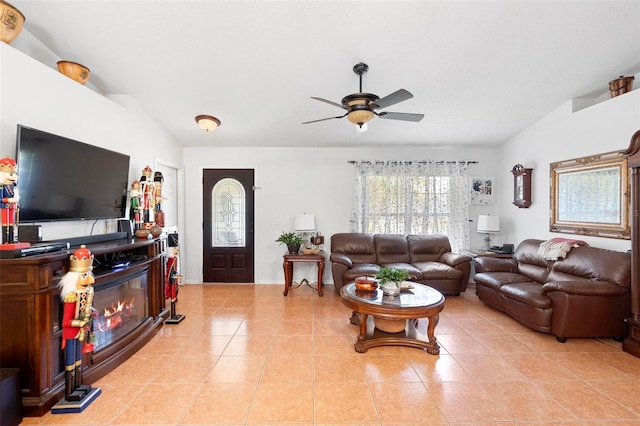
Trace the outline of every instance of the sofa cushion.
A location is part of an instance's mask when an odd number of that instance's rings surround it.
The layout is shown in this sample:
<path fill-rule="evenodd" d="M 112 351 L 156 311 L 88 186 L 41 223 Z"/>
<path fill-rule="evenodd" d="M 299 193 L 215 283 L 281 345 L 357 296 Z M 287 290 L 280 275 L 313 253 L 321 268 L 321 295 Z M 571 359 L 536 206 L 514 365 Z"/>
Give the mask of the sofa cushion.
<path fill-rule="evenodd" d="M 412 281 L 423 279 L 423 274 L 421 270 L 410 264 L 406 263 L 388 263 L 386 264 L 382 264 L 379 266 L 384 267 L 395 268 L 405 270 L 409 273 L 409 280 L 414 280 Z"/>
<path fill-rule="evenodd" d="M 438 234 L 433 234 L 431 235 L 408 235 L 406 238 L 408 244 L 411 261 L 411 263 L 415 264 L 419 262 L 439 261 L 443 254 L 451 252 L 451 248 L 449 240 L 446 235 Z"/>
<path fill-rule="evenodd" d="M 365 263 L 359 263 L 352 265 L 354 266 L 343 273 L 344 283 L 355 281 L 356 277 L 367 276 L 372 277 L 376 275 L 380 268 L 381 267 L 375 264 Z"/>
<path fill-rule="evenodd" d="M 374 243 L 373 235 L 362 233 L 338 233 L 331 236 L 331 251 L 333 252 L 342 253 L 348 256 L 354 264 L 361 263 L 376 264 L 377 260 Z"/>
<path fill-rule="evenodd" d="M 412 265 L 419 270 L 422 278 L 421 279 L 426 280 L 433 279 L 431 280 L 447 279 L 456 280 L 463 279 L 464 275 L 463 271 L 450 266 L 446 264 L 433 261 L 427 261 L 423 262 L 416 262 Z"/>
<path fill-rule="evenodd" d="M 631 254 L 586 246 L 571 248 L 565 259 L 555 261 L 547 281 L 570 281 L 582 278 L 590 280 L 607 281 L 612 282 L 624 288 L 629 288 L 631 279 L 631 272 L 629 267 Z"/>
<path fill-rule="evenodd" d="M 498 290 L 501 286 L 508 284 L 514 284 L 531 282 L 531 280 L 523 275 L 512 272 L 482 272 L 474 275 L 474 281 L 479 284 Z"/>
<path fill-rule="evenodd" d="M 405 235 L 395 234 L 375 234 L 374 239 L 375 251 L 377 255 L 377 260 L 378 264 L 383 265 L 394 263 L 402 263 L 409 264 L 411 263 L 407 241 Z"/>
<path fill-rule="evenodd" d="M 538 253 L 538 249 L 543 240 L 529 239 L 523 241 L 518 247 L 513 256 L 518 265 L 518 272 L 534 281 L 545 284 L 554 261 L 547 260 Z"/>
<path fill-rule="evenodd" d="M 532 282 L 527 283 L 509 284 L 500 287 L 500 293 L 508 297 L 519 301 L 525 304 L 533 306 L 537 308 L 551 308 L 551 299 L 543 292 L 541 284 Z"/>

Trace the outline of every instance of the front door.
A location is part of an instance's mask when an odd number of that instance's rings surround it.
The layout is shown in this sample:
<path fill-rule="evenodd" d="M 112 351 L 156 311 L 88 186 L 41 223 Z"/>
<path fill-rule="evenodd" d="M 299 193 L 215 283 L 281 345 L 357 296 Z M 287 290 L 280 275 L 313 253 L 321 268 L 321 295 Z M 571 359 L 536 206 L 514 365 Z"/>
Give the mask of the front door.
<path fill-rule="evenodd" d="M 254 282 L 254 169 L 203 169 L 203 282 L 246 283 Z"/>

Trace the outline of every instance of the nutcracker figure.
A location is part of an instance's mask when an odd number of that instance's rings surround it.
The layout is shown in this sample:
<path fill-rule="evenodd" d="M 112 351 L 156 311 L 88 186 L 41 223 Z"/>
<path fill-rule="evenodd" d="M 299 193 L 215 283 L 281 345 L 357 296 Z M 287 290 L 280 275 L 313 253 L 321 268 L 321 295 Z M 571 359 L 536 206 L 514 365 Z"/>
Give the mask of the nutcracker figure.
<path fill-rule="evenodd" d="M 83 353 L 91 353 L 94 348 L 91 339 L 91 330 L 93 315 L 92 306 L 94 289 L 92 285 L 95 281 L 92 271 L 92 264 L 94 257 L 84 244 L 78 249 L 70 256 L 70 271 L 60 280 L 61 297 L 63 304 L 62 335 L 62 348 L 64 352 L 65 366 L 65 399 L 58 404 L 64 406 L 65 404 L 82 401 L 86 398 L 95 398 L 101 391 L 97 388 L 93 388 L 89 385 L 84 385 L 82 379 L 82 359 Z M 62 412 L 71 412 L 67 409 L 58 408 Z M 56 413 L 56 406 L 51 412 Z"/>
<path fill-rule="evenodd" d="M 131 197 L 130 214 L 130 219 L 134 224 L 134 229 L 137 230 L 142 228 L 143 219 L 142 218 L 142 206 L 140 202 L 140 182 L 136 180 L 132 184 L 130 193 Z"/>
<path fill-rule="evenodd" d="M 16 170 L 17 166 L 16 161 L 8 157 L 0 159 L 0 169 L 1 205 L 2 243 L 8 244 L 17 242 L 17 221 L 18 191 L 17 184 L 18 176 Z"/>
<path fill-rule="evenodd" d="M 179 272 L 178 265 L 178 238 L 176 233 L 169 236 L 169 245 L 165 279 L 165 298 L 170 298 L 170 317 L 165 320 L 165 324 L 179 324 L 186 316 L 181 314 L 176 314 L 176 305 L 178 298 L 179 285 L 182 278 Z"/>
<path fill-rule="evenodd" d="M 142 203 L 143 221 L 149 228 L 154 220 L 153 216 L 155 203 L 155 193 L 152 169 L 148 165 L 143 169 L 143 173 L 140 180 L 141 187 Z"/>
<path fill-rule="evenodd" d="M 163 176 L 161 172 L 155 172 L 154 175 L 155 197 L 155 209 L 154 216 L 156 225 L 160 227 L 165 227 L 164 212 L 161 205 L 163 199 L 162 196 L 162 185 L 164 180 Z"/>

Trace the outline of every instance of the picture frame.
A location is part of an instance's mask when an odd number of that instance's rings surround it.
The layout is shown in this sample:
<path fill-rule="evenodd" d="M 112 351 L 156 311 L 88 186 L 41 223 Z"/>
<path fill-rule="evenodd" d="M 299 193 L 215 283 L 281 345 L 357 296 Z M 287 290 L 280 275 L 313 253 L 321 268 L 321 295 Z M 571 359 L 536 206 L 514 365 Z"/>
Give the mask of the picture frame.
<path fill-rule="evenodd" d="M 630 239 L 630 222 L 629 218 L 630 202 L 629 196 L 630 192 L 627 159 L 620 151 L 606 153 L 557 162 L 550 164 L 550 205 L 549 231 L 562 233 L 621 239 Z"/>
<path fill-rule="evenodd" d="M 489 206 L 493 205 L 493 187 L 494 177 L 470 177 L 470 193 L 469 204 L 472 206 Z"/>

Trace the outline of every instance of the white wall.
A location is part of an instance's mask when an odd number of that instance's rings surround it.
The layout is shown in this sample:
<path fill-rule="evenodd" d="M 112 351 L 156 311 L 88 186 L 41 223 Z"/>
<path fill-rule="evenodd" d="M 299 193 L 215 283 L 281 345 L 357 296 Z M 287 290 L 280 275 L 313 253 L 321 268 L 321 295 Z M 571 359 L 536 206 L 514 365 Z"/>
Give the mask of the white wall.
<path fill-rule="evenodd" d="M 182 164 L 182 149 L 180 145 L 136 106 L 135 102 L 127 95 L 119 95 L 108 98 L 64 76 L 51 66 L 43 63 L 4 43 L 0 43 L 0 156 L 16 157 L 16 135 L 17 123 L 126 154 L 131 156 L 129 182 L 140 178 L 142 170 L 146 165 L 153 166 L 156 159 L 169 159 L 174 163 Z M 93 234 L 101 234 L 116 231 L 114 220 L 100 221 L 94 226 L 94 221 L 80 221 L 43 223 L 43 239 L 50 240 Z M 46 60 L 55 66 L 56 59 Z"/>
<path fill-rule="evenodd" d="M 519 242 L 527 238 L 547 239 L 557 237 L 573 237 L 581 239 L 594 246 L 622 251 L 632 248 L 629 240 L 581 236 L 549 232 L 550 186 L 550 163 L 595 154 L 627 149 L 632 135 L 640 129 L 640 90 L 636 90 L 607 100 L 576 112 L 572 112 L 572 102 L 568 101 L 525 130 L 501 146 L 501 172 L 504 179 L 512 179 L 510 169 L 517 163 L 533 168 L 532 185 L 532 205 L 527 209 L 520 209 L 511 204 L 512 198 L 512 186 L 500 188 L 501 194 L 498 210 L 501 216 L 502 228 L 499 238 L 505 242 Z"/>
<path fill-rule="evenodd" d="M 294 215 L 305 212 L 316 214 L 316 228 L 325 235 L 325 250 L 328 252 L 330 236 L 335 233 L 349 231 L 354 173 L 354 165 L 348 164 L 348 160 L 477 160 L 479 164 L 469 166 L 470 176 L 494 176 L 497 153 L 497 149 L 460 149 L 394 148 L 302 148 L 298 149 L 284 148 L 184 148 L 185 174 L 185 203 L 188 207 L 185 213 L 185 231 L 181 236 L 185 283 L 202 283 L 202 170 L 206 168 L 255 168 L 255 184 L 258 188 L 255 195 L 255 283 L 283 283 L 282 256 L 286 248 L 274 242 L 283 230 L 292 230 Z M 303 277 L 311 278 L 315 276 L 315 265 L 297 264 L 294 270 L 294 280 L 298 281 Z M 469 225 L 472 246 L 479 247 L 482 243 L 482 235 L 476 234 L 475 223 Z M 471 208 L 471 218 L 476 218 L 479 213 L 493 213 L 493 206 Z M 332 283 L 330 267 L 325 267 L 324 283 Z"/>

